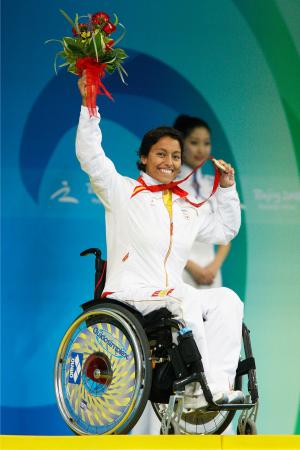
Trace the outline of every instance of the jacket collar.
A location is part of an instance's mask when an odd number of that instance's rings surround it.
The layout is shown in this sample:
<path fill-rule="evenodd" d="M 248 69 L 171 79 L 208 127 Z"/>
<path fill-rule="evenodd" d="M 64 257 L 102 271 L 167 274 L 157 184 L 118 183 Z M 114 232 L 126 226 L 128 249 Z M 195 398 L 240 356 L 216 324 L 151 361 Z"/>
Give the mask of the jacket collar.
<path fill-rule="evenodd" d="M 149 175 L 142 171 L 140 171 L 140 175 L 143 179 L 147 185 L 157 185 L 161 184 L 161 182 L 149 176 Z M 152 192 L 150 193 L 150 191 L 145 190 L 140 192 L 140 194 L 145 193 L 151 194 L 152 197 L 157 198 L 162 198 L 162 192 Z M 173 202 L 178 199 L 180 199 L 182 200 L 178 195 L 173 193 L 172 196 Z"/>

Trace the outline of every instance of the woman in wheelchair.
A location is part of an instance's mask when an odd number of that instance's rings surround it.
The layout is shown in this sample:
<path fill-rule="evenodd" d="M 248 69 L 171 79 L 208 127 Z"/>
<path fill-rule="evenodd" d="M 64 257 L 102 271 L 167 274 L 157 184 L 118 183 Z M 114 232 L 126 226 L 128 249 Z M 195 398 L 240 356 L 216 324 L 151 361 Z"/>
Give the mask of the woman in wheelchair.
<path fill-rule="evenodd" d="M 139 151 L 141 174 L 137 181 L 120 175 L 111 160 L 106 157 L 101 145 L 100 117 L 91 117 L 85 104 L 86 78 L 84 73 L 78 84 L 83 99 L 76 139 L 76 153 L 82 168 L 89 176 L 93 189 L 105 207 L 107 251 L 107 269 L 105 286 L 101 302 L 97 298 L 83 306 L 85 312 L 71 326 L 61 344 L 56 363 L 56 392 L 62 414 L 71 428 L 79 434 L 126 433 L 134 426 L 141 414 L 148 399 L 152 400 L 157 414 L 162 421 L 162 432 L 201 433 L 220 433 L 227 427 L 236 409 L 247 410 L 254 405 L 244 402 L 240 379 L 236 376 L 241 352 L 243 303 L 231 289 L 221 288 L 200 291 L 182 282 L 182 275 L 191 247 L 196 236 L 204 242 L 226 244 L 237 235 L 240 225 L 240 204 L 235 185 L 234 169 L 222 160 L 223 170 L 219 172 L 219 184 L 215 193 L 218 206 L 216 213 L 211 214 L 204 204 L 201 208 L 176 183 L 172 183 L 180 170 L 183 145 L 181 134 L 172 128 L 162 127 L 149 131 L 143 138 Z M 238 375 L 251 372 L 255 377 L 255 369 L 249 342 L 246 356 L 249 364 Z M 255 381 L 253 377 L 251 400 L 256 403 Z M 103 278 L 97 274 L 97 283 L 103 283 Z M 99 270 L 99 254 L 96 261 Z M 177 337 L 172 339 L 176 329 Z"/>

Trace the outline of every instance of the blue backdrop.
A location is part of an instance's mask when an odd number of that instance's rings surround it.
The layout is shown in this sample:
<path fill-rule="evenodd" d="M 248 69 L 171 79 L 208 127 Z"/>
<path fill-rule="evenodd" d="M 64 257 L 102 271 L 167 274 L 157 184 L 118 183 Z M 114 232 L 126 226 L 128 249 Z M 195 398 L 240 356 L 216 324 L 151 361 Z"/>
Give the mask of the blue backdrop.
<path fill-rule="evenodd" d="M 72 16 L 100 10 L 117 13 L 129 31 L 123 42 L 130 57 L 125 64 L 129 74 L 128 86 L 124 86 L 116 75 L 104 80 L 116 101 L 100 98 L 103 121 L 104 148 L 122 174 L 136 177 L 136 153 L 141 137 L 148 129 L 163 124 L 171 124 L 179 113 L 203 116 L 213 130 L 213 155 L 229 161 L 237 167 L 238 186 L 243 206 L 243 224 L 223 271 L 224 284 L 234 289 L 245 301 L 248 320 L 253 331 L 263 398 L 260 431 L 268 433 L 293 433 L 297 426 L 299 382 L 295 373 L 300 364 L 286 354 L 282 355 L 284 369 L 277 368 L 277 347 L 282 354 L 289 344 L 292 355 L 299 351 L 299 307 L 296 302 L 298 261 L 295 250 L 299 244 L 295 239 L 299 219 L 299 190 L 294 125 L 299 118 L 299 111 L 291 99 L 283 77 L 277 82 L 275 66 L 266 52 L 267 38 L 272 31 L 290 49 L 300 45 L 295 25 L 300 17 L 299 2 L 268 1 L 265 11 L 274 22 L 262 35 L 259 19 L 253 20 L 261 2 L 221 0 L 195 2 L 191 0 L 185 2 L 166 0 L 159 5 L 154 2 L 91 1 L 55 1 L 49 2 L 5 0 L 2 12 L 3 149 L 2 156 L 2 300 L 1 432 L 7 434 L 70 434 L 57 410 L 53 385 L 53 365 L 59 342 L 70 323 L 80 312 L 79 305 L 93 296 L 93 260 L 78 258 L 81 250 L 95 245 L 105 250 L 104 219 L 103 208 L 91 190 L 86 175 L 81 172 L 74 153 L 75 131 L 79 113 L 80 98 L 76 85 L 76 77 L 61 70 L 55 76 L 52 61 L 57 50 L 54 44 L 45 46 L 44 40 L 70 34 L 69 25 L 57 11 L 61 6 Z M 283 403 L 284 417 L 273 416 L 271 401 L 287 369 L 289 374 L 289 387 Z M 288 119 L 282 101 L 283 96 L 292 112 Z M 280 258 L 289 260 L 292 271 L 285 268 Z M 295 71 L 299 66 L 299 57 L 292 55 Z M 282 340 L 277 334 L 278 324 L 283 332 Z M 282 76 L 286 64 L 282 53 Z M 287 291 L 286 308 L 281 302 Z M 292 75 L 288 84 L 295 86 Z M 266 322 L 269 326 L 266 345 Z"/>

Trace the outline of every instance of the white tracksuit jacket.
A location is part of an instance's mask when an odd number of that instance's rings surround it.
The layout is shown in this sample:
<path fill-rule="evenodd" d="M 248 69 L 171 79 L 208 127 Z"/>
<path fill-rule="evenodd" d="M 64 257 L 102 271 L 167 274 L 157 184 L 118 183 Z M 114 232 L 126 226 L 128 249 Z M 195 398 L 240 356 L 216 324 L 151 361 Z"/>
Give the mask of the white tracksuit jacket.
<path fill-rule="evenodd" d="M 191 328 L 202 355 L 205 370 L 212 390 L 227 390 L 233 381 L 240 351 L 243 304 L 233 291 L 223 288 L 198 291 L 182 281 L 182 272 L 190 252 L 191 247 L 196 236 L 204 242 L 213 243 L 228 243 L 237 233 L 240 226 L 240 205 L 235 186 L 227 188 L 218 188 L 216 194 L 218 209 L 213 215 L 206 206 L 196 208 L 173 193 L 173 239 L 170 235 L 170 218 L 162 199 L 162 192 L 153 193 L 145 190 L 131 198 L 134 188 L 139 185 L 138 181 L 120 175 L 116 170 L 113 163 L 105 155 L 101 145 L 101 135 L 98 118 L 90 118 L 88 109 L 82 105 L 76 141 L 76 153 L 82 168 L 89 176 L 93 189 L 104 205 L 106 217 L 106 231 L 108 266 L 105 291 L 111 293 L 110 297 L 129 302 L 144 314 L 166 305 L 175 315 L 184 319 Z M 159 183 L 144 173 L 143 177 L 148 185 Z"/>

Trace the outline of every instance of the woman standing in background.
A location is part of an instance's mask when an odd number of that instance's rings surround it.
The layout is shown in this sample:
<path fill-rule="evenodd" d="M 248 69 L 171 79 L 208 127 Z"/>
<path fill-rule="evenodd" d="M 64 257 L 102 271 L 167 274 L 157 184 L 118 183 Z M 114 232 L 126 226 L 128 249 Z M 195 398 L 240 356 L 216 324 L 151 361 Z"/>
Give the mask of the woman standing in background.
<path fill-rule="evenodd" d="M 185 282 L 197 288 L 214 288 L 222 286 L 221 268 L 230 250 L 230 244 L 217 246 L 217 251 L 215 252 L 214 245 L 201 242 L 196 239 L 193 245 L 188 262 L 183 273 L 183 278 Z M 184 144 L 183 163 L 179 177 L 181 179 L 188 175 L 191 171 L 202 163 L 211 154 L 211 131 L 209 125 L 202 119 L 185 115 L 179 115 L 175 121 L 174 127 L 182 133 L 184 137 Z M 195 172 L 187 181 L 181 184 L 182 188 L 190 193 L 197 201 L 206 199 L 210 195 L 213 183 L 213 177 L 203 174 L 200 169 Z M 216 208 L 216 200 L 214 196 L 203 207 L 209 208 L 213 213 Z"/>

